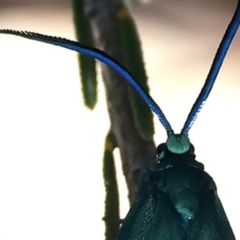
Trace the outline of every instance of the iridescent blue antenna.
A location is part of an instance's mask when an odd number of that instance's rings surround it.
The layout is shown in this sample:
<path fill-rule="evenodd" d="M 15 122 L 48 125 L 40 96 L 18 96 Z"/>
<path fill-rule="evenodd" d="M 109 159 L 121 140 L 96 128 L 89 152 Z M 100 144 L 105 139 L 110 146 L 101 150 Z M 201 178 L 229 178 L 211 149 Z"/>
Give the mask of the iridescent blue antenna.
<path fill-rule="evenodd" d="M 3 29 L 0 32 L 1 33 L 10 34 L 34 40 L 51 44 L 72 50 L 77 52 L 97 59 L 106 64 L 112 68 L 122 76 L 133 88 L 140 96 L 144 101 L 158 117 L 161 123 L 166 130 L 168 134 L 174 133 L 170 125 L 165 116 L 160 108 L 156 103 L 136 82 L 128 71 L 108 55 L 102 51 L 95 48 L 86 47 L 82 45 L 77 42 L 62 38 L 54 37 L 32 32 L 24 31 L 19 31 Z"/>
<path fill-rule="evenodd" d="M 232 19 L 224 35 L 216 54 L 211 67 L 208 75 L 204 85 L 201 91 L 190 112 L 187 119 L 181 132 L 181 135 L 187 135 L 191 127 L 195 121 L 197 116 L 200 111 L 210 92 L 212 88 L 217 76 L 222 64 L 229 47 L 232 41 L 239 26 L 240 20 L 240 1 L 238 1 L 238 4 L 236 10 Z"/>
<path fill-rule="evenodd" d="M 168 149 L 172 152 L 178 154 L 184 153 L 190 149 L 190 142 L 188 136 L 188 132 L 193 124 L 197 116 L 209 94 L 212 88 L 225 56 L 235 34 L 238 28 L 240 21 L 240 2 L 238 1 L 237 7 L 233 17 L 225 33 L 221 43 L 216 54 L 211 68 L 204 85 L 199 95 L 190 112 L 182 130 L 180 134 L 174 134 L 174 133 L 170 125 L 159 106 L 155 102 L 136 82 L 128 71 L 105 53 L 97 49 L 84 46 L 76 42 L 69 40 L 40 34 L 31 32 L 27 32 L 8 30 L 0 30 L 0 33 L 10 34 L 30 39 L 55 45 L 72 50 L 77 52 L 97 59 L 111 67 L 121 75 L 133 88 L 158 117 L 161 123 L 166 130 L 168 135 L 168 138 L 166 144 Z"/>

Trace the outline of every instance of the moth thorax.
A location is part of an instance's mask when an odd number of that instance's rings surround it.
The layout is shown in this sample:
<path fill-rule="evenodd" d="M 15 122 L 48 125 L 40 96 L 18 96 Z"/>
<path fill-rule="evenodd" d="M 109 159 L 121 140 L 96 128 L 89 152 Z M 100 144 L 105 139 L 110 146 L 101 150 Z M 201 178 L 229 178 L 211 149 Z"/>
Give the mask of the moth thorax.
<path fill-rule="evenodd" d="M 187 152 L 190 148 L 190 142 L 188 136 L 189 135 L 175 134 L 169 134 L 168 137 L 166 144 L 169 151 L 176 154 L 181 154 Z"/>

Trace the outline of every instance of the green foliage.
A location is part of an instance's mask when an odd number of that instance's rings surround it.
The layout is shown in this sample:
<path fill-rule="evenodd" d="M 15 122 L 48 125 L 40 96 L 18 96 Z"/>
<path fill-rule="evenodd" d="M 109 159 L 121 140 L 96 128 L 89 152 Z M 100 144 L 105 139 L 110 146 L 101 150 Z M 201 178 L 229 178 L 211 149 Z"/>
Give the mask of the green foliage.
<path fill-rule="evenodd" d="M 103 218 L 105 222 L 105 239 L 108 240 L 112 240 L 116 239 L 119 229 L 119 222 L 120 224 L 119 215 L 119 202 L 118 187 L 117 183 L 115 166 L 114 162 L 113 151 L 115 147 L 113 143 L 113 139 L 111 134 L 108 134 L 105 140 L 105 147 L 103 159 L 103 173 L 105 189 L 106 193 L 105 200 L 105 217 Z"/>
<path fill-rule="evenodd" d="M 120 39 L 120 45 L 115 47 L 120 48 L 122 55 L 121 63 L 128 69 L 139 84 L 146 92 L 150 92 L 147 83 L 147 78 L 144 66 L 141 44 L 134 22 L 129 13 L 126 7 L 122 4 L 116 13 L 117 22 L 117 32 L 111 34 L 117 34 Z M 103 219 L 105 223 L 105 240 L 114 240 L 118 236 L 120 220 L 119 215 L 119 204 L 118 187 L 114 160 L 113 151 L 117 144 L 114 140 L 116 137 L 109 133 L 106 137 L 105 142 L 105 147 L 103 159 L 103 175 L 106 195 L 105 200 L 105 215 Z M 134 117 L 134 124 L 141 138 L 147 141 L 152 140 L 154 130 L 151 110 L 129 86 L 128 93 L 130 98 L 131 106 Z M 97 92 L 96 71 L 95 60 L 92 59 L 83 55 L 79 55 L 79 63 L 84 99 L 86 106 L 93 110 L 97 100 Z M 88 19 L 84 12 L 84 0 L 73 0 L 74 20 L 77 39 L 80 43 L 85 44 L 89 46 L 93 46 L 92 30 Z"/>
<path fill-rule="evenodd" d="M 97 91 L 96 70 L 95 61 L 93 58 L 82 55 L 84 54 L 79 54 L 78 57 L 81 76 L 82 90 L 85 104 L 88 108 L 93 109 L 96 104 L 97 100 Z M 85 16 L 84 9 L 84 0 L 73 0 L 73 9 L 74 17 L 75 29 L 77 40 L 81 43 L 89 46 L 93 46 L 93 40 L 91 28 L 88 18 Z"/>
<path fill-rule="evenodd" d="M 148 93 L 149 89 L 147 83 L 147 77 L 146 72 L 144 66 L 143 56 L 141 47 L 141 43 L 133 20 L 131 17 L 129 12 L 123 4 L 119 9 L 117 14 L 118 20 L 118 29 L 121 40 L 121 51 L 123 59 L 123 65 L 130 71 L 134 78 L 141 87 Z M 141 137 L 145 140 L 151 140 L 154 132 L 153 121 L 153 117 L 152 113 L 150 109 L 129 86 L 129 94 L 131 102 L 133 112 L 134 116 L 134 122 L 137 129 Z"/>

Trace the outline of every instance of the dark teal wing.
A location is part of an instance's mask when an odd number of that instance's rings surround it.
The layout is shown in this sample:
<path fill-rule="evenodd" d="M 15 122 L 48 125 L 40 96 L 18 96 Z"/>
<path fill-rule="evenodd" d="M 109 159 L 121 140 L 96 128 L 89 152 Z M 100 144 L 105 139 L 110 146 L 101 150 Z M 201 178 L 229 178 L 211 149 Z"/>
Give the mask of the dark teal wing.
<path fill-rule="evenodd" d="M 151 182 L 148 182 L 148 181 L 143 184 L 138 197 L 135 202 L 132 206 L 129 212 L 123 222 L 120 228 L 119 234 L 117 240 L 135 240 L 146 239 L 147 234 L 148 234 L 152 224 L 154 218 L 154 214 L 155 210 L 153 204 L 154 200 L 152 192 L 152 186 Z"/>
<path fill-rule="evenodd" d="M 202 240 L 206 239 L 213 240 L 234 240 L 235 238 L 224 210 L 216 191 L 206 191 L 201 194 L 200 201 L 200 210 L 201 210 L 194 220 L 189 225 L 186 239 L 193 240 Z"/>

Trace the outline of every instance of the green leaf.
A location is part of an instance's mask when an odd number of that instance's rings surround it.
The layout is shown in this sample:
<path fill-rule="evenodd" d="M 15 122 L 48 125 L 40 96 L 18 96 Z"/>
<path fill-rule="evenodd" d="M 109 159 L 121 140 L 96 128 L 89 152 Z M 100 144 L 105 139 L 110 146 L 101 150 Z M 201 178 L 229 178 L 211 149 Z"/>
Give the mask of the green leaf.
<path fill-rule="evenodd" d="M 95 107 L 97 100 L 97 91 L 96 68 L 96 64 L 94 59 L 90 57 L 85 56 L 81 54 L 78 55 L 79 64 L 79 68 L 81 75 L 82 90 L 85 104 L 88 108 L 92 109 Z M 73 0 L 73 9 L 75 28 L 76 36 L 78 41 L 82 44 L 89 46 L 93 46 L 93 38 L 90 24 L 88 19 L 84 11 L 84 0 Z"/>
<path fill-rule="evenodd" d="M 106 193 L 105 200 L 105 217 L 103 218 L 105 222 L 105 239 L 108 240 L 112 240 L 116 239 L 117 236 L 119 231 L 119 225 L 120 221 L 119 216 L 119 198 L 117 181 L 116 172 L 114 161 L 113 151 L 115 147 L 113 143 L 113 139 L 111 134 L 106 135 L 105 143 L 105 147 L 103 159 L 103 173 L 105 189 Z"/>
<path fill-rule="evenodd" d="M 141 48 L 141 43 L 133 20 L 131 17 L 129 12 L 123 4 L 119 9 L 117 13 L 118 19 L 118 29 L 121 40 L 121 49 L 123 60 L 123 65 L 130 71 L 134 78 L 138 83 L 148 94 L 149 88 L 147 84 L 147 77 L 144 65 L 142 49 Z M 134 116 L 134 122 L 137 129 L 141 137 L 146 140 L 152 140 L 154 131 L 153 117 L 152 113 L 150 109 L 129 86 L 129 94 Z"/>

